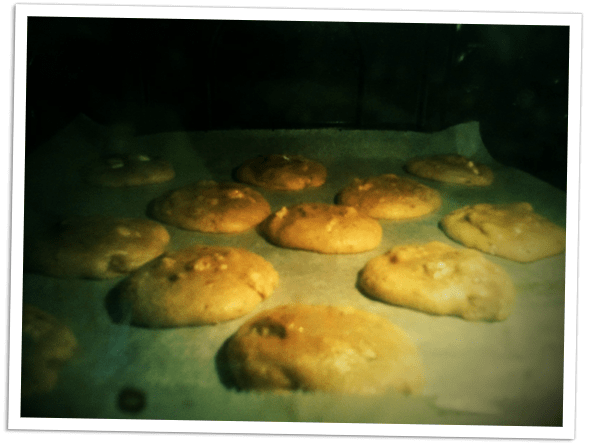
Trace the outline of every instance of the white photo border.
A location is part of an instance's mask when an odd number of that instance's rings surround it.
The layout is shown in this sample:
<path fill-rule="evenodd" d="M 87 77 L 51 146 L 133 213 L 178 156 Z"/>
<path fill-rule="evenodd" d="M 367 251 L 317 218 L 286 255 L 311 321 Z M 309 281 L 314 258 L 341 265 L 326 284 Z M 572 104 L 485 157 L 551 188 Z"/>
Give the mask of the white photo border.
<path fill-rule="evenodd" d="M 397 11 L 358 9 L 328 9 L 229 7 L 92 6 L 82 5 L 35 5 L 21 4 L 16 6 L 15 19 L 13 141 L 12 228 L 10 326 L 10 349 L 12 355 L 20 355 L 22 296 L 22 266 L 13 266 L 22 262 L 22 232 L 24 208 L 24 153 L 26 77 L 26 21 L 29 16 L 158 18 L 177 18 L 263 20 L 429 23 L 557 25 L 570 27 L 570 48 L 568 166 L 567 244 L 564 387 L 564 420 L 562 428 L 530 428 L 475 426 L 403 425 L 379 424 L 369 425 L 349 424 L 232 422 L 214 421 L 185 421 L 53 419 L 20 418 L 20 377 L 10 377 L 8 428 L 25 430 L 122 431 L 157 433 L 168 432 L 192 433 L 317 435 L 354 436 L 398 436 L 569 439 L 574 437 L 577 317 L 578 249 L 581 118 L 581 89 L 582 15 L 577 13 L 549 13 Z M 11 358 L 9 362 L 10 374 L 20 374 L 20 358 Z"/>

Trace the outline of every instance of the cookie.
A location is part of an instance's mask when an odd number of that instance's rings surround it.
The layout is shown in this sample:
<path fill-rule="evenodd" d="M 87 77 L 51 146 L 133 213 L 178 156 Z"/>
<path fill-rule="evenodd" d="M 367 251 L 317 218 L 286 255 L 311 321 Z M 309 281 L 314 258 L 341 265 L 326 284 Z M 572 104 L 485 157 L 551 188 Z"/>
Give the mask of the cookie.
<path fill-rule="evenodd" d="M 167 224 L 184 229 L 212 233 L 236 233 L 245 231 L 257 225 L 271 213 L 270 205 L 260 193 L 242 184 L 210 181 L 201 181 L 168 192 L 151 202 L 149 212 L 153 218 Z"/>
<path fill-rule="evenodd" d="M 440 195 L 437 191 L 413 180 L 392 174 L 386 174 L 365 179 L 355 178 L 351 184 L 343 189 L 337 196 L 337 203 L 354 207 L 363 213 L 378 219 L 404 220 L 420 217 L 435 211 L 441 206 L 442 202 Z"/>
<path fill-rule="evenodd" d="M 342 254 L 363 252 L 373 249 L 379 245 L 382 237 L 382 227 L 377 221 L 370 217 L 360 213 L 352 207 L 319 203 L 304 203 L 288 207 L 284 207 L 267 218 L 261 225 L 261 231 L 269 241 L 278 246 L 289 248 L 307 250 L 329 254 Z"/>
<path fill-rule="evenodd" d="M 499 266 L 486 259 L 480 252 L 469 249 L 459 249 L 436 241 L 425 244 L 415 244 L 400 246 L 369 261 L 359 274 L 358 286 L 360 290 L 371 297 L 391 304 L 414 309 L 437 315 L 457 316 L 469 320 L 502 320 L 508 317 L 511 312 L 515 296 L 515 290 L 510 276 Z"/>
<path fill-rule="evenodd" d="M 82 170 L 82 176 L 85 181 L 91 184 L 109 187 L 125 187 L 146 185 L 165 182 L 171 180 L 175 177 L 175 172 L 172 166 L 167 160 L 157 157 L 150 157 L 146 155 L 136 154 L 128 155 L 114 154 L 98 159 L 94 160 L 86 165 Z"/>
<path fill-rule="evenodd" d="M 565 229 L 551 222 L 539 214 L 535 213 L 531 204 L 525 202 L 506 204 L 480 204 L 464 207 L 454 211 L 443 218 L 440 226 L 449 237 L 466 246 L 494 255 L 520 262 L 530 262 L 561 253 L 565 250 Z"/>
<path fill-rule="evenodd" d="M 150 327 L 175 327 L 214 324 L 240 317 L 250 312 L 262 301 L 269 298 L 278 284 L 279 276 L 271 264 L 258 255 L 240 248 L 196 245 L 176 252 L 164 254 L 135 272 L 120 284 L 117 291 L 122 306 L 130 306 L 132 324 Z"/>
<path fill-rule="evenodd" d="M 448 154 L 412 159 L 406 163 L 405 169 L 410 173 L 420 177 L 442 182 L 476 186 L 488 186 L 494 181 L 494 175 L 491 169 L 484 164 L 473 161 L 461 155 L 453 154 Z"/>
<path fill-rule="evenodd" d="M 34 236 L 25 242 L 25 270 L 36 272 L 51 276 L 67 278 L 107 279 L 123 276 L 163 253 L 170 240 L 167 230 L 157 222 L 145 219 L 125 218 L 118 218 L 103 216 L 86 216 L 69 218 Z"/>
<path fill-rule="evenodd" d="M 380 394 L 390 389 L 405 393 L 419 393 L 424 385 L 422 364 L 417 350 L 409 336 L 401 329 L 382 317 L 350 307 L 289 305 L 262 312 L 244 324 L 227 342 L 225 353 L 229 371 L 236 386 L 244 390 L 281 391 L 299 390 L 308 391 L 323 391 L 367 395 Z"/>
<path fill-rule="evenodd" d="M 53 316 L 32 305 L 23 304 L 22 339 L 21 396 L 25 397 L 34 394 L 43 394 L 52 391 L 57 383 L 61 367 L 73 357 L 77 344 L 77 340 L 70 329 Z"/>
<path fill-rule="evenodd" d="M 327 175 L 327 170 L 322 164 L 299 155 L 284 155 L 273 154 L 265 156 L 261 156 L 245 161 L 236 171 L 236 178 L 241 182 L 257 186 L 271 190 L 289 190 L 293 191 L 311 187 L 319 187 L 325 183 Z"/>

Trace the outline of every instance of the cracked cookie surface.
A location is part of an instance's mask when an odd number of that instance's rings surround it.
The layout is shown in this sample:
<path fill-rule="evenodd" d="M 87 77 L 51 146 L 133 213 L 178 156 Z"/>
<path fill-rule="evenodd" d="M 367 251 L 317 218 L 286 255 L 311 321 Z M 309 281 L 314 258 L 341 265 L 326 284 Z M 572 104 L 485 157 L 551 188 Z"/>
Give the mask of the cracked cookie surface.
<path fill-rule="evenodd" d="M 483 252 L 521 262 L 530 262 L 561 253 L 565 250 L 566 233 L 565 229 L 553 223 L 544 217 L 534 212 L 532 205 L 526 202 L 505 204 L 480 204 L 464 207 L 454 211 L 444 217 L 441 221 L 441 227 L 450 238 L 470 248 L 478 249 Z"/>
<path fill-rule="evenodd" d="M 360 272 L 358 281 L 360 290 L 371 297 L 391 304 L 427 312 L 431 314 L 457 316 L 469 320 L 502 320 L 508 317 L 511 312 L 515 296 L 515 291 L 511 278 L 504 269 L 488 260 L 478 251 L 467 249 L 459 249 L 436 241 L 425 244 L 413 244 L 396 247 L 384 254 L 370 260 Z"/>
<path fill-rule="evenodd" d="M 152 201 L 148 210 L 151 216 L 157 220 L 184 229 L 212 233 L 236 233 L 245 231 L 257 225 L 269 215 L 271 211 L 270 206 L 264 197 L 256 191 L 242 184 L 226 182 L 206 181 L 199 181 L 168 192 Z"/>
<path fill-rule="evenodd" d="M 409 160 L 405 165 L 405 169 L 410 173 L 420 177 L 442 182 L 452 183 L 475 186 L 488 186 L 494 181 L 494 175 L 492 171 L 487 165 L 473 161 L 466 157 L 456 154 L 448 154 L 446 155 L 438 155 L 413 159 Z"/>
<path fill-rule="evenodd" d="M 87 182 L 96 185 L 110 187 L 124 187 L 137 186 L 160 183 L 172 180 L 175 176 L 175 172 L 170 162 L 160 157 L 152 157 L 142 154 L 138 154 L 120 155 L 115 154 L 88 162 L 82 170 L 82 177 Z"/>
<path fill-rule="evenodd" d="M 55 277 L 101 279 L 114 278 L 126 275 L 164 252 L 170 238 L 168 231 L 160 224 L 152 220 L 129 218 L 119 218 L 104 216 L 83 216 L 67 218 L 43 232 L 34 235 L 25 242 L 25 270 L 36 272 Z"/>
<path fill-rule="evenodd" d="M 278 284 L 279 276 L 271 264 L 255 253 L 239 248 L 195 245 L 175 252 L 164 254 L 133 273 L 119 285 L 118 292 L 123 302 L 129 303 L 131 310 L 131 319 L 133 324 L 151 327 L 174 327 L 213 324 L 233 319 L 245 315 L 270 296 Z"/>
<path fill-rule="evenodd" d="M 358 211 L 377 219 L 406 220 L 420 217 L 436 211 L 441 205 L 442 201 L 439 192 L 414 180 L 392 174 L 384 174 L 379 176 L 363 179 L 355 178 L 352 183 L 341 190 L 337 197 L 338 204 L 355 207 Z"/>
<path fill-rule="evenodd" d="M 421 359 L 413 342 L 403 330 L 382 317 L 351 307 L 300 305 L 279 306 L 260 313 L 243 325 L 227 342 L 226 352 L 229 368 L 235 383 L 240 389 L 253 390 L 287 391 L 294 390 L 341 392 L 351 394 L 369 395 L 380 394 L 390 389 L 405 393 L 420 393 L 424 383 Z"/>
<path fill-rule="evenodd" d="M 246 161 L 236 170 L 236 176 L 239 181 L 271 190 L 286 190 L 295 191 L 307 188 L 319 187 L 325 183 L 327 175 L 327 170 L 322 164 L 299 155 L 291 155 L 269 154 L 271 155 L 261 156 Z"/>
<path fill-rule="evenodd" d="M 355 208 L 341 205 L 331 205 L 323 203 L 304 203 L 288 207 L 284 207 L 267 218 L 261 225 L 261 229 L 265 236 L 274 244 L 282 247 L 307 250 L 330 254 L 342 254 L 363 252 L 373 249 L 380 244 L 382 236 L 382 227 L 376 220 L 366 215 L 359 213 Z"/>
<path fill-rule="evenodd" d="M 26 397 L 36 394 L 44 394 L 52 391 L 58 383 L 60 368 L 73 357 L 77 346 L 77 341 L 72 331 L 64 324 L 52 315 L 32 305 L 23 304 L 22 332 L 23 338 L 21 377 L 21 396 Z"/>

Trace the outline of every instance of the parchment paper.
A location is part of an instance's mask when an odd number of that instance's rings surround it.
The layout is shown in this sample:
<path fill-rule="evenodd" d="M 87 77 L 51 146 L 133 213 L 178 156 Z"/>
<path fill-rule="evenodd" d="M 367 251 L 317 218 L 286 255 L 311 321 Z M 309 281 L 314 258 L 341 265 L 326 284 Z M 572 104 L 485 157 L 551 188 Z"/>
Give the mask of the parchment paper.
<path fill-rule="evenodd" d="M 370 252 L 348 255 L 327 255 L 279 248 L 268 243 L 253 230 L 233 235 L 196 233 L 167 226 L 172 238 L 169 249 L 175 250 L 196 243 L 245 247 L 271 262 L 280 275 L 280 285 L 271 298 L 245 317 L 213 326 L 167 329 L 145 329 L 114 322 L 106 308 L 106 295 L 121 279 L 99 281 L 55 278 L 27 273 L 23 274 L 23 299 L 60 318 L 71 328 L 81 344 L 76 357 L 62 369 L 58 385 L 53 393 L 23 402 L 23 413 L 35 416 L 86 418 L 125 418 L 203 420 L 506 425 L 561 425 L 563 373 L 565 278 L 565 254 L 525 264 L 488 255 L 488 259 L 504 267 L 513 278 L 518 295 L 513 314 L 503 322 L 468 322 L 459 318 L 434 316 L 368 299 L 356 289 L 357 273 L 368 260 L 399 244 L 437 240 L 460 247 L 442 233 L 437 224 L 444 215 L 466 204 L 529 201 L 540 214 L 565 227 L 566 194 L 523 172 L 500 165 L 493 160 L 482 143 L 477 122 L 459 125 L 438 133 L 340 130 L 336 129 L 176 132 L 134 137 L 132 133 L 105 128 L 81 116 L 26 159 L 25 187 L 25 234 L 65 215 L 102 213 L 117 216 L 144 217 L 149 201 L 167 190 L 201 179 L 232 180 L 232 171 L 246 159 L 259 154 L 272 153 L 301 154 L 325 163 L 329 181 L 319 189 L 291 193 L 260 190 L 275 211 L 283 206 L 306 201 L 333 202 L 336 193 L 354 178 L 389 173 L 407 175 L 402 168 L 406 159 L 423 154 L 457 152 L 489 164 L 495 172 L 495 184 L 480 189 L 416 179 L 440 191 L 445 203 L 438 212 L 413 222 L 380 221 L 385 232 L 381 246 Z M 246 319 L 265 309 L 294 302 L 354 306 L 385 317 L 404 329 L 415 341 L 423 358 L 427 383 L 423 396 L 408 397 L 392 392 L 378 397 L 362 398 L 321 393 L 296 392 L 284 395 L 238 392 L 224 385 L 217 351 Z M 178 175 L 171 182 L 134 188 L 103 188 L 83 184 L 78 171 L 82 165 L 104 152 L 132 152 L 164 156 L 172 162 Z M 117 395 L 126 386 L 145 392 L 146 407 L 135 415 L 117 408 Z"/>

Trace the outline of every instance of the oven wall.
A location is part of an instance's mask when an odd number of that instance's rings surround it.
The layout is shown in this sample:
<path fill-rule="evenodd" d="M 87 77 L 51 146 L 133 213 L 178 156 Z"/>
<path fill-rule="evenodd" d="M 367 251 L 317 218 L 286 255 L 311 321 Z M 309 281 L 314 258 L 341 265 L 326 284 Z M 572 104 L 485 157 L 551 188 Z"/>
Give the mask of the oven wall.
<path fill-rule="evenodd" d="M 524 170 L 564 190 L 566 181 L 569 36 L 568 27 L 352 23 L 62 18 L 29 18 L 27 54 L 27 152 L 31 151 L 81 112 L 95 120 L 137 134 L 165 131 L 249 128 L 304 128 L 325 127 L 434 131 L 474 119 L 480 122 L 482 137 L 491 154 L 501 162 Z"/>

